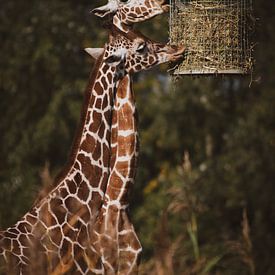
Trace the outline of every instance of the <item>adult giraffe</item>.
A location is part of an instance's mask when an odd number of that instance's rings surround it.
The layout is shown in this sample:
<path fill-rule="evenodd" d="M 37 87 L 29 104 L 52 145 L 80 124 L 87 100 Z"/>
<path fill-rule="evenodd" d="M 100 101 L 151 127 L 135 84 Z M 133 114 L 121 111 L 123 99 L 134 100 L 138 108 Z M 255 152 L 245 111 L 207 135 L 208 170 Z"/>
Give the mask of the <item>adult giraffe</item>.
<path fill-rule="evenodd" d="M 34 260 L 32 249 L 36 248 L 35 257 L 41 250 L 41 257 L 45 256 L 43 262 L 46 271 L 41 270 L 40 273 L 63 274 L 69 271 L 75 274 L 105 274 L 104 270 L 93 261 L 92 252 L 90 248 L 91 238 L 91 233 L 106 186 L 108 178 L 110 154 L 109 150 L 111 111 L 113 97 L 122 83 L 120 82 L 126 74 L 134 73 L 161 63 L 179 58 L 182 53 L 182 49 L 158 44 L 153 42 L 134 32 L 130 31 L 126 34 L 112 26 L 112 34 L 102 53 L 98 50 L 91 50 L 95 56 L 99 56 L 94 70 L 90 77 L 86 95 L 82 118 L 82 122 L 71 157 L 70 165 L 65 169 L 56 186 L 45 198 L 40 201 L 19 221 L 13 226 L 0 234 L 0 254 L 11 263 L 17 273 L 26 274 L 30 272 L 30 261 Z"/>

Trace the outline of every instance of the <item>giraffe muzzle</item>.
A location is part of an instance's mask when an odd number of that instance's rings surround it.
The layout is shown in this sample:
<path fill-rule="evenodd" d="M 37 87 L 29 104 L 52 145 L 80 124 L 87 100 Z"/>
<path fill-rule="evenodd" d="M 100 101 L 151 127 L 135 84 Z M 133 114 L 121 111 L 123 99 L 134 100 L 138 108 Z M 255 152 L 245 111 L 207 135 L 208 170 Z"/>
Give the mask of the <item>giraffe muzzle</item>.
<path fill-rule="evenodd" d="M 182 58 L 184 53 L 186 49 L 186 47 L 182 45 L 176 46 L 172 46 L 174 45 L 170 46 L 169 46 L 172 50 L 170 54 L 171 54 L 171 61 L 176 61 Z"/>

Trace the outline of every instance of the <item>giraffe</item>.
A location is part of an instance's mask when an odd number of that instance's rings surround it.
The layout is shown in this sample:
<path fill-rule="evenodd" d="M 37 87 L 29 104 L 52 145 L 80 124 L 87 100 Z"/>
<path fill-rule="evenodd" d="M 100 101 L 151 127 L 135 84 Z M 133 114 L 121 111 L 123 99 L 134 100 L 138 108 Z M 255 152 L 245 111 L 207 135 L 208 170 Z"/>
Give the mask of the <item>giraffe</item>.
<path fill-rule="evenodd" d="M 111 16 L 114 25 L 116 25 L 120 29 L 126 32 L 131 29 L 133 24 L 145 21 L 163 13 L 169 11 L 169 1 L 167 0 L 108 0 L 108 4 L 101 7 L 96 8 L 92 10 L 92 13 L 102 18 L 109 16 Z"/>
<path fill-rule="evenodd" d="M 118 82 L 119 71 L 100 57 L 97 62 L 93 71 L 90 76 L 86 92 L 81 122 L 70 157 L 68 164 L 57 179 L 55 183 L 55 188 L 44 198 L 35 204 L 29 212 L 22 217 L 17 223 L 0 234 L 0 253 L 15 269 L 22 273 L 27 272 L 33 248 L 39 249 L 45 256 L 44 262 L 49 263 L 47 269 L 53 273 L 57 270 L 66 271 L 66 268 L 73 266 L 80 274 L 84 274 L 88 268 L 83 258 L 86 254 L 89 236 L 88 224 L 94 222 L 103 198 L 109 174 L 111 114 L 114 90 Z"/>
<path fill-rule="evenodd" d="M 127 196 L 134 181 L 137 164 L 138 150 L 137 113 L 131 83 L 131 76 L 127 73 L 122 80 L 115 99 L 113 118 L 111 133 L 112 139 L 112 143 L 117 145 L 112 147 L 111 156 L 111 167 L 112 171 L 108 182 L 104 204 L 97 223 L 104 223 L 103 236 L 110 249 L 101 254 L 101 259 L 109 273 L 128 274 L 137 271 L 138 259 L 142 249 L 137 236 L 127 214 L 128 206 L 128 200 Z M 130 1 L 109 0 L 108 4 L 99 8 L 95 8 L 92 12 L 96 15 L 102 17 L 106 17 L 106 15 L 112 15 L 113 23 L 117 28 L 126 33 L 132 29 L 132 25 L 149 19 L 168 10 L 169 6 L 166 1 L 128 0 Z M 121 204 L 120 209 L 116 206 L 112 205 L 110 198 L 114 197 L 114 188 L 121 197 L 117 199 Z M 121 150 L 129 154 L 125 156 L 128 161 L 120 162 L 116 162 Z M 104 240 L 96 241 L 98 251 L 103 241 Z M 127 133 L 130 135 L 119 137 L 119 132 Z M 126 245 L 133 248 L 126 252 Z M 125 103 L 118 105 L 118 101 Z M 107 218 L 106 211 L 111 218 Z M 122 178 L 118 178 L 119 173 Z M 122 181 L 123 184 L 117 184 Z M 124 232 L 122 235 L 118 232 Z M 126 120 L 123 123 L 122 119 Z"/>
<path fill-rule="evenodd" d="M 183 48 L 175 48 L 155 43 L 139 33 L 130 30 L 126 33 L 118 29 L 114 34 L 117 38 L 122 37 L 123 40 L 128 39 L 128 49 L 124 58 L 126 59 L 125 71 L 115 96 L 111 133 L 111 159 L 110 166 L 111 170 L 109 178 L 102 208 L 91 235 L 94 251 L 100 256 L 100 260 L 104 267 L 104 274 L 133 274 L 137 272 L 138 259 L 142 249 L 134 228 L 128 217 L 128 208 L 130 187 L 133 185 L 137 167 L 138 149 L 137 114 L 132 86 L 131 75 L 138 71 L 143 70 L 167 61 L 173 61 L 182 56 Z M 136 62 L 127 60 L 135 56 Z"/>
<path fill-rule="evenodd" d="M 32 208 L 26 215 L 13 226 L 0 233 L 0 255 L 13 266 L 17 274 L 28 274 L 28 268 L 34 248 L 45 257 L 45 273 L 56 274 L 63 274 L 69 271 L 75 274 L 86 274 L 90 271 L 99 275 L 102 271 L 88 261 L 91 241 L 91 234 L 105 190 L 109 175 L 109 167 L 110 157 L 109 142 L 111 134 L 110 129 L 113 97 L 119 89 L 121 80 L 126 73 L 130 74 L 166 61 L 179 58 L 183 50 L 146 41 L 144 37 L 131 31 L 127 35 L 113 27 L 110 40 L 103 50 L 97 49 L 88 51 L 98 58 L 87 88 L 82 117 L 82 122 L 71 155 L 69 164 L 61 174 L 55 188 L 44 198 L 36 204 Z"/>

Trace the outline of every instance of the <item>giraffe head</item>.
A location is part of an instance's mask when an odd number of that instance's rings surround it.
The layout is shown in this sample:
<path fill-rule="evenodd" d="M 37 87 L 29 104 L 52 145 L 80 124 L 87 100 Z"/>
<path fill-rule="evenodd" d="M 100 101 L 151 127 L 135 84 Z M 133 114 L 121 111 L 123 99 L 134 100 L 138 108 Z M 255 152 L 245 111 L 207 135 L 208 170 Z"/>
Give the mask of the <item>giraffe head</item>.
<path fill-rule="evenodd" d="M 155 42 L 136 31 L 130 30 L 126 33 L 113 26 L 111 28 L 111 33 L 109 39 L 109 43 L 106 44 L 104 49 L 97 49 L 87 48 L 86 51 L 95 58 L 96 58 L 103 54 L 103 62 L 107 63 L 110 66 L 118 68 L 122 75 L 135 73 L 144 70 L 149 69 L 154 66 L 165 62 L 176 61 L 183 57 L 184 47 L 182 46 L 172 46 Z"/>
<path fill-rule="evenodd" d="M 163 13 L 169 11 L 169 0 L 108 0 L 108 4 L 95 9 L 91 11 L 96 15 L 100 17 L 104 17 L 111 14 L 114 18 L 114 24 L 121 27 L 121 23 L 128 26 L 134 23 L 142 22 Z"/>

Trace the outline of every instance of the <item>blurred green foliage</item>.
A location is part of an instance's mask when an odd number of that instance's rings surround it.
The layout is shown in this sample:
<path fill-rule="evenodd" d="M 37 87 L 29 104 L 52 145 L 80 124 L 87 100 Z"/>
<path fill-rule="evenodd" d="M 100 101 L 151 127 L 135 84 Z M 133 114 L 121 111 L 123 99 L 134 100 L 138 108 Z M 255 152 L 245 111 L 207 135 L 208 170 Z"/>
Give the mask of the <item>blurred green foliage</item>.
<path fill-rule="evenodd" d="M 140 118 L 141 153 L 137 180 L 132 195 L 131 214 L 144 247 L 144 257 L 141 271 L 145 274 L 262 274 L 268 275 L 275 274 L 275 197 L 275 89 L 275 54 L 273 49 L 275 42 L 275 6 L 271 0 L 255 2 L 256 17 L 260 18 L 255 39 L 258 43 L 255 50 L 256 64 L 252 85 L 249 89 L 250 78 L 203 79 L 184 78 L 173 84 L 166 72 L 166 67 L 157 68 L 134 77 L 136 95 Z M 50 163 L 51 174 L 56 175 L 66 161 L 79 118 L 83 95 L 91 66 L 89 58 L 82 49 L 86 47 L 100 47 L 108 37 L 100 20 L 91 15 L 88 11 L 106 1 L 50 1 L 19 1 L 11 0 L 1 3 L 0 18 L 1 49 L 0 56 L 0 115 L 0 227 L 5 228 L 13 223 L 30 208 L 41 185 L 40 174 L 46 162 Z M 158 40 L 167 41 L 168 26 L 167 17 L 160 17 L 137 27 L 147 35 Z"/>

